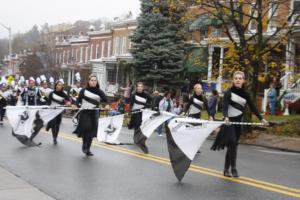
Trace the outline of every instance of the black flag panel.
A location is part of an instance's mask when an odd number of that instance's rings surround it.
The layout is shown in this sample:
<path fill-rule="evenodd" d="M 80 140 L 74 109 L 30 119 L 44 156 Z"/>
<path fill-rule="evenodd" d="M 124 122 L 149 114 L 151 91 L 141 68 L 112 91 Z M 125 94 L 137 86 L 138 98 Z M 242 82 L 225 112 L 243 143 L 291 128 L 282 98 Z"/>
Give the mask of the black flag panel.
<path fill-rule="evenodd" d="M 166 130 L 167 142 L 169 155 L 171 164 L 176 177 L 180 182 L 189 168 L 191 161 L 180 149 L 176 144 L 172 136 L 169 128 L 167 126 Z"/>

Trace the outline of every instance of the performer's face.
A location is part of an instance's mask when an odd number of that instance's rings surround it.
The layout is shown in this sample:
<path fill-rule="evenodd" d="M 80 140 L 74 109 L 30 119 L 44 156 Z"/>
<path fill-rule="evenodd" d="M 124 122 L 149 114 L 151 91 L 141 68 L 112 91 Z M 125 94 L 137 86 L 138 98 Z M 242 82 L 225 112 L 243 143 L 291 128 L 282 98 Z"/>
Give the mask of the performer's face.
<path fill-rule="evenodd" d="M 144 88 L 145 87 L 141 84 L 138 84 L 137 87 L 137 92 L 139 93 L 143 92 Z"/>
<path fill-rule="evenodd" d="M 89 81 L 89 86 L 92 87 L 96 87 L 97 83 L 97 81 L 96 77 L 91 77 Z"/>
<path fill-rule="evenodd" d="M 240 74 L 236 74 L 233 79 L 234 86 L 240 88 L 242 88 L 242 86 L 244 82 L 244 77 Z"/>
<path fill-rule="evenodd" d="M 195 93 L 198 95 L 202 94 L 202 86 L 199 84 L 197 84 L 194 88 Z"/>
<path fill-rule="evenodd" d="M 35 86 L 35 82 L 33 81 L 29 81 L 29 87 L 34 87 Z"/>
<path fill-rule="evenodd" d="M 46 82 L 45 81 L 42 85 L 42 86 L 45 90 L 48 86 Z"/>
<path fill-rule="evenodd" d="M 63 89 L 63 85 L 60 81 L 59 83 L 57 83 L 56 87 L 56 91 L 61 91 Z"/>

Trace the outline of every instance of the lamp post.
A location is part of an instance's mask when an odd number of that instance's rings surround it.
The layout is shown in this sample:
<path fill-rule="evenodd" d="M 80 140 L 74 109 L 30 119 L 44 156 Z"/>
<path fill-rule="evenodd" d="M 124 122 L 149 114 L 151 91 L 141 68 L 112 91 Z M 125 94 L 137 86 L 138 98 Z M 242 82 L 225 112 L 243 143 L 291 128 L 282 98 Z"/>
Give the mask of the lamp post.
<path fill-rule="evenodd" d="M 11 27 L 8 27 L 1 23 L 0 24 L 0 25 L 9 31 L 9 66 L 11 69 L 11 61 L 12 49 L 12 45 L 11 42 L 12 44 L 11 39 Z M 14 70 L 12 70 L 12 73 L 14 73 Z"/>

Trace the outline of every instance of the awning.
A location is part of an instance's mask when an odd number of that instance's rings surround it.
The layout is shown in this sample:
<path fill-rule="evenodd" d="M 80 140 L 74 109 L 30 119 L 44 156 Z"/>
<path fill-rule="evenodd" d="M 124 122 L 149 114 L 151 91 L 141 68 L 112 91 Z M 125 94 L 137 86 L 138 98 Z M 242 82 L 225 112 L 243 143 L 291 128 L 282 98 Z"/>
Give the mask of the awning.
<path fill-rule="evenodd" d="M 209 26 L 220 26 L 222 23 L 222 21 L 216 18 L 211 18 L 205 15 L 203 15 L 201 16 L 193 22 L 191 24 L 189 27 L 190 32 L 191 31 L 196 30 L 207 30 Z"/>
<path fill-rule="evenodd" d="M 184 66 L 188 73 L 203 73 L 207 72 L 208 60 L 208 48 L 206 47 L 198 47 L 196 48 L 192 48 L 189 52 L 187 56 Z"/>

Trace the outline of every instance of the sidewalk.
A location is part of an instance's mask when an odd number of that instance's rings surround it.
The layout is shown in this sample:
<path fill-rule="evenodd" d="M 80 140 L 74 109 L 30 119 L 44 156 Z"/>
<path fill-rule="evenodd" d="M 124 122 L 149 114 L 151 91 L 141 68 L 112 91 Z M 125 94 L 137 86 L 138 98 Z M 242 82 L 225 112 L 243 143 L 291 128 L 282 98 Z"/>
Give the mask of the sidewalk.
<path fill-rule="evenodd" d="M 245 138 L 241 139 L 241 143 L 266 147 L 277 149 L 285 151 L 299 152 L 300 154 L 300 138 L 287 137 L 283 136 L 272 135 L 263 133 L 259 133 L 261 134 L 257 134 L 256 137 L 252 138 Z"/>
<path fill-rule="evenodd" d="M 3 200 L 54 200 L 54 199 L 45 194 L 36 188 L 27 183 L 21 179 L 12 174 L 1 167 L 0 168 L 0 199 Z"/>

